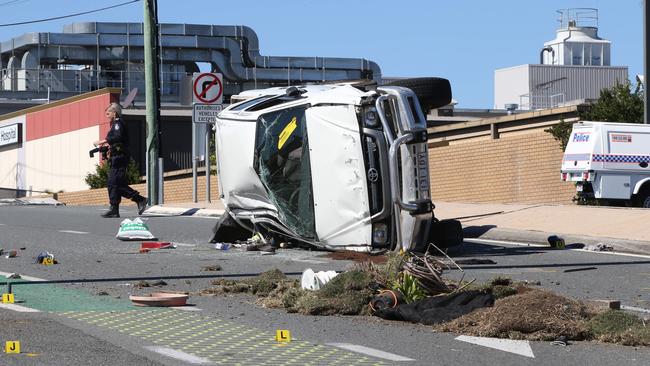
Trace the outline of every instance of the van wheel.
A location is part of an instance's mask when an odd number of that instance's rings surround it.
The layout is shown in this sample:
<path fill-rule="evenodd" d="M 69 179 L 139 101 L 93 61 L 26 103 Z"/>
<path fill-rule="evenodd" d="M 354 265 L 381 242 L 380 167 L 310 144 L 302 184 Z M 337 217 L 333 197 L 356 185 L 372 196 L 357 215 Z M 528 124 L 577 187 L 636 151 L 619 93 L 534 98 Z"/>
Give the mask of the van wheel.
<path fill-rule="evenodd" d="M 413 78 L 398 80 L 396 80 L 387 84 L 389 86 L 401 86 L 411 89 L 416 95 L 421 106 L 425 110 L 439 108 L 448 104 L 451 103 L 452 97 L 451 85 L 447 79 L 432 77 L 425 77 L 421 78 Z"/>
<path fill-rule="evenodd" d="M 650 193 L 646 193 L 640 197 L 639 202 L 639 206 L 643 208 L 650 208 Z"/>

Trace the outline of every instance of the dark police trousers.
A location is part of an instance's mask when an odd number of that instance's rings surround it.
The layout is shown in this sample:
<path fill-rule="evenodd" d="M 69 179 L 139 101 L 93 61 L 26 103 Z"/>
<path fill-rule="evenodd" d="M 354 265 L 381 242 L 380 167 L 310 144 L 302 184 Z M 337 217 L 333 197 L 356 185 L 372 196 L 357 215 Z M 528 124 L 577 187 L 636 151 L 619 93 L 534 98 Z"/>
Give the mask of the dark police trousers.
<path fill-rule="evenodd" d="M 139 196 L 139 192 L 128 186 L 127 169 L 129 159 L 128 155 L 121 154 L 123 155 L 113 156 L 110 158 L 111 162 L 111 166 L 108 175 L 108 179 L 107 186 L 109 195 L 109 199 L 111 206 L 119 206 L 122 197 L 133 200 Z"/>

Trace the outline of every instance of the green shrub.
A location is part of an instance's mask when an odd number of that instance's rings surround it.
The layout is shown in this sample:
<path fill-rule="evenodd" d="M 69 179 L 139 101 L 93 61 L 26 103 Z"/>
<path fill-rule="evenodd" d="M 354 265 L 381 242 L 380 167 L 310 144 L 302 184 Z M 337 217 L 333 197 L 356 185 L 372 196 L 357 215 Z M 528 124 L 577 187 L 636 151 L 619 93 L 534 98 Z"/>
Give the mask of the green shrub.
<path fill-rule="evenodd" d="M 411 303 L 426 298 L 427 294 L 418 281 L 415 277 L 407 273 L 401 273 L 397 281 L 392 284 L 391 289 L 399 292 L 404 296 L 405 303 Z"/>
<path fill-rule="evenodd" d="M 94 173 L 88 173 L 84 179 L 87 185 L 92 189 L 102 188 L 107 187 L 108 176 L 108 172 L 110 165 L 110 160 L 106 160 L 103 164 L 96 164 Z M 127 167 L 127 176 L 128 184 L 135 184 L 141 182 L 141 178 L 140 173 L 136 162 L 131 158 L 129 164 Z"/>

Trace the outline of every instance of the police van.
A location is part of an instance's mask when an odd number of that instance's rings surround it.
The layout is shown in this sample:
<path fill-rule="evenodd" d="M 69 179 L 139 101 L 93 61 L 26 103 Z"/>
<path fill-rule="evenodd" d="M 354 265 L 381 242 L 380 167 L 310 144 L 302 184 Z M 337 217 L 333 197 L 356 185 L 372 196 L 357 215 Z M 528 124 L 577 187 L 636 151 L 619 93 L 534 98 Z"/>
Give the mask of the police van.
<path fill-rule="evenodd" d="M 578 195 L 582 197 L 595 199 L 614 203 L 619 202 L 631 206 L 650 208 L 650 125 L 623 123 L 585 121 L 574 124 L 563 158 L 561 170 L 561 177 L 563 181 L 575 182 Z"/>

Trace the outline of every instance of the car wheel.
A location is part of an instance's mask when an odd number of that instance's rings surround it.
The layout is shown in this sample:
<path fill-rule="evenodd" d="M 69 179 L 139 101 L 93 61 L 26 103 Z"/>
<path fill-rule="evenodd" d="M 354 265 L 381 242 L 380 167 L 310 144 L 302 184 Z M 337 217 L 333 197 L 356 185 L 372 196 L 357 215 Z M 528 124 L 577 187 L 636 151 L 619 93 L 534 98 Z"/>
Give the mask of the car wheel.
<path fill-rule="evenodd" d="M 396 80 L 387 84 L 389 86 L 401 86 L 411 89 L 416 95 L 422 108 L 425 110 L 433 109 L 442 107 L 451 103 L 452 97 L 451 85 L 447 79 L 431 77 L 427 77 L 425 78 L 415 78 Z"/>

